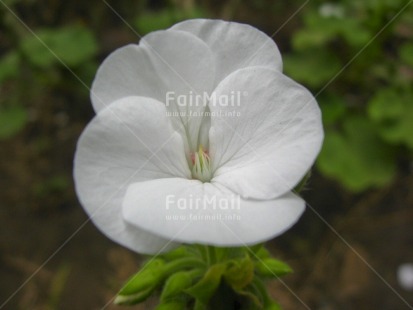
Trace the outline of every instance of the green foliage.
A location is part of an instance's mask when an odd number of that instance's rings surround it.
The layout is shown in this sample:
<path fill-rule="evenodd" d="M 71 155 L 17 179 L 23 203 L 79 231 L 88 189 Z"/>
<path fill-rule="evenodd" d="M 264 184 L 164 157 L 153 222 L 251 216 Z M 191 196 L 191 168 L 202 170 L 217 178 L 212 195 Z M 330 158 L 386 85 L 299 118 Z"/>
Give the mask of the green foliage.
<path fill-rule="evenodd" d="M 247 256 L 243 259 L 229 261 L 224 275 L 226 281 L 233 289 L 237 291 L 241 290 L 247 286 L 253 280 L 254 274 L 254 262 L 249 258 L 251 257 Z"/>
<path fill-rule="evenodd" d="M 206 271 L 204 275 L 196 284 L 189 288 L 185 290 L 186 293 L 193 297 L 202 304 L 206 305 L 209 301 L 216 291 L 221 282 L 221 279 L 226 270 L 226 266 L 223 262 L 219 264 L 214 264 Z"/>
<path fill-rule="evenodd" d="M 159 303 L 155 309 L 156 310 L 181 310 L 185 309 L 186 305 L 186 302 L 184 301 L 170 301 L 168 302 L 161 302 L 160 305 Z"/>
<path fill-rule="evenodd" d="M 150 261 L 143 267 L 141 271 L 133 276 L 128 281 L 120 291 L 119 293 L 122 295 L 128 295 L 133 294 L 147 287 L 147 286 L 151 286 L 155 283 L 157 283 L 159 279 L 162 275 L 165 264 L 165 261 L 161 259 L 155 259 Z"/>
<path fill-rule="evenodd" d="M 46 28 L 34 29 L 35 34 L 29 33 L 24 36 L 15 38 L 15 47 L 0 59 L 0 83 L 6 82 L 14 88 L 14 92 L 9 96 L 2 96 L 0 102 L 5 105 L 0 110 L 0 139 L 6 139 L 18 133 L 27 123 L 27 112 L 23 105 L 30 99 L 35 100 L 39 95 L 39 89 L 48 89 L 51 85 L 55 86 L 61 83 L 67 87 L 71 84 L 62 79 L 57 68 L 62 66 L 71 68 L 72 71 L 78 69 L 78 75 L 82 81 L 89 83 L 96 71 L 96 64 L 93 60 L 98 50 L 97 42 L 92 32 L 84 26 L 74 24 L 59 28 Z M 11 22 L 11 32 L 17 32 Z M 77 83 L 75 89 L 79 88 Z M 89 95 L 85 92 L 85 96 Z"/>
<path fill-rule="evenodd" d="M 404 144 L 412 149 L 413 149 L 413 93 L 411 89 L 406 89 L 386 88 L 376 93 L 376 95 L 370 100 L 368 112 L 371 119 L 375 122 L 378 131 L 382 138 L 393 144 Z"/>
<path fill-rule="evenodd" d="M 170 277 L 168 279 L 165 283 L 161 296 L 161 301 L 164 302 L 168 301 L 177 297 L 184 291 L 191 287 L 194 282 L 196 278 L 200 278 L 201 273 L 197 270 L 194 271 L 186 271 L 178 272 L 174 274 Z"/>
<path fill-rule="evenodd" d="M 279 260 L 271 258 L 264 258 L 266 259 L 258 260 L 256 263 L 256 272 L 259 274 L 264 277 L 274 278 L 283 276 L 292 272 L 292 270 L 290 266 L 289 266 L 285 263 Z"/>
<path fill-rule="evenodd" d="M 387 145 L 378 137 L 374 127 L 367 119 L 360 116 L 353 116 L 344 121 L 342 131 L 335 131 L 331 130 L 326 132 L 325 140 L 318 164 L 319 169 L 328 176 L 339 178 L 342 183 L 351 190 L 355 191 L 359 191 L 372 186 L 383 186 L 392 180 L 396 172 L 396 166 L 394 160 L 392 149 Z"/>
<path fill-rule="evenodd" d="M 307 27 L 296 33 L 293 39 L 293 46 L 298 50 L 303 50 L 329 44 L 337 40 L 345 40 L 350 46 L 360 47 L 367 43 L 371 36 L 371 33 L 363 25 L 359 19 L 351 18 L 344 18 L 344 12 L 345 8 L 343 7 L 343 16 L 331 16 L 323 14 L 321 9 L 318 11 L 310 11 L 305 15 L 304 20 Z M 340 10 L 340 7 L 335 8 Z"/>
<path fill-rule="evenodd" d="M 69 183 L 67 176 L 61 175 L 58 175 L 51 177 L 43 181 L 39 181 L 38 183 L 34 185 L 33 190 L 35 195 L 39 197 L 45 197 L 54 193 L 61 193 L 68 189 Z"/>
<path fill-rule="evenodd" d="M 0 83 L 8 79 L 15 78 L 18 76 L 19 70 L 19 56 L 16 51 L 12 51 L 7 54 L 0 59 Z"/>
<path fill-rule="evenodd" d="M 260 245 L 251 248 L 222 248 L 207 246 L 184 246 L 152 260 L 142 266 L 141 270 L 130 279 L 120 291 L 115 300 L 117 304 L 133 305 L 142 302 L 152 295 L 160 291 L 160 302 L 156 309 L 182 309 L 211 309 L 216 299 L 222 303 L 221 298 L 236 298 L 242 299 L 249 310 L 267 309 L 280 309 L 278 305 L 270 298 L 262 281 L 266 279 L 276 279 L 290 272 L 290 267 L 281 261 L 271 258 L 269 252 Z"/>
<path fill-rule="evenodd" d="M 25 109 L 20 106 L 13 106 L 7 107 L 0 108 L 0 139 L 6 139 L 14 135 L 20 131 L 25 125 L 27 121 L 27 113 Z"/>
<path fill-rule="evenodd" d="M 405 156 L 405 147 L 413 149 L 413 140 L 412 136 L 413 98 L 411 90 L 413 79 L 413 47 L 410 36 L 404 29 L 411 29 L 412 6 L 408 6 L 402 11 L 405 1 L 375 0 L 364 1 L 346 0 L 346 1 L 326 3 L 321 1 L 310 3 L 302 15 L 303 25 L 292 37 L 292 53 L 285 58 L 285 70 L 288 75 L 312 88 L 322 109 L 325 129 L 325 140 L 317 165 L 322 173 L 337 180 L 349 190 L 359 192 L 372 187 L 382 187 L 390 183 L 397 172 L 396 162 L 400 156 Z"/>
<path fill-rule="evenodd" d="M 406 43 L 400 47 L 400 56 L 402 60 L 403 61 L 410 66 L 413 67 L 413 43 L 408 42 L 410 43 Z"/>
<path fill-rule="evenodd" d="M 10 6 L 21 1 L 22 0 L 2 0 L 2 1 L 4 4 L 5 5 L 9 7 Z"/>
<path fill-rule="evenodd" d="M 346 102 L 341 98 L 337 96 L 332 95 L 328 96 L 319 98 L 319 103 L 322 110 L 322 114 L 323 124 L 328 126 L 329 125 L 333 125 L 336 123 L 341 121 L 345 116 L 347 111 Z"/>
<path fill-rule="evenodd" d="M 171 8 L 166 8 L 162 10 L 158 11 L 147 11 L 143 13 L 137 18 L 135 23 L 137 28 L 140 33 L 145 34 L 153 31 L 166 29 L 178 22 L 188 19 L 198 18 L 205 17 L 205 12 L 199 7 L 194 7 L 189 10 L 185 10 L 173 7 Z"/>
<path fill-rule="evenodd" d="M 286 55 L 284 58 L 284 65 L 286 72 L 293 72 L 295 78 L 313 87 L 321 87 L 340 70 L 341 66 L 339 61 L 335 55 L 329 53 L 325 50 L 319 50 L 307 49 L 306 51 L 297 55 Z"/>
<path fill-rule="evenodd" d="M 36 35 L 29 34 L 21 43 L 21 49 L 27 58 L 32 64 L 43 68 L 47 68 L 57 63 L 61 62 L 63 65 L 71 67 L 78 66 L 85 62 L 95 55 L 97 51 L 97 43 L 92 33 L 85 27 L 78 25 L 73 25 L 57 29 L 51 29 L 49 28 L 36 30 Z"/>
<path fill-rule="evenodd" d="M 133 276 L 131 278 L 124 286 L 120 291 L 116 299 L 115 298 L 115 303 L 120 304 L 134 304 L 143 301 L 150 296 L 155 289 L 156 289 L 158 284 L 164 276 L 165 268 L 165 261 L 161 259 L 154 259 L 146 264 L 142 269 L 142 270 Z"/>

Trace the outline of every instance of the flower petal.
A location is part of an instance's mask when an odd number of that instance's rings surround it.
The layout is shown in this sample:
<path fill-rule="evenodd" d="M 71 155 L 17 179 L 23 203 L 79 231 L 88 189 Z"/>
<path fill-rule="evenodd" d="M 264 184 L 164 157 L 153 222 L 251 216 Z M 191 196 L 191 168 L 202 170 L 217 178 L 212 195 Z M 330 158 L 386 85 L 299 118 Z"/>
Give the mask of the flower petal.
<path fill-rule="evenodd" d="M 165 238 L 170 238 L 186 243 L 197 243 L 221 246 L 240 246 L 262 242 L 281 234 L 295 223 L 304 211 L 305 205 L 304 201 L 293 193 L 288 193 L 277 199 L 264 201 L 245 200 L 219 184 L 203 183 L 196 180 L 174 179 L 161 179 L 132 184 L 128 189 L 123 202 L 123 217 L 130 225 L 156 233 Z"/>
<path fill-rule="evenodd" d="M 91 121 L 80 137 L 77 147 L 74 164 L 74 176 L 77 194 L 81 203 L 93 221 L 103 233 L 115 241 L 138 252 L 147 253 L 154 253 L 166 246 L 165 251 L 175 244 L 143 230 L 132 229 L 123 220 L 121 214 L 121 206 L 124 195 L 128 186 L 135 182 L 163 178 L 180 177 L 187 178 L 191 176 L 185 156 L 183 143 L 180 135 L 174 132 L 166 116 L 166 109 L 164 104 L 150 98 L 138 97 L 128 97 L 119 100 L 102 111 Z"/>
<path fill-rule="evenodd" d="M 273 199 L 289 191 L 298 183 L 311 167 L 321 147 L 323 136 L 320 110 L 313 96 L 303 87 L 277 71 L 264 68 L 253 67 L 239 70 L 230 75 L 217 87 L 210 103 L 211 115 L 210 144 L 210 155 L 213 167 L 214 175 L 213 181 L 222 184 L 245 198 L 266 199 Z M 221 104 L 220 100 L 242 91 L 242 95 L 234 101 L 235 107 L 230 104 Z"/>
<path fill-rule="evenodd" d="M 169 29 L 176 30 L 189 32 L 195 35 L 204 41 L 210 48 L 214 54 L 216 61 L 216 71 L 215 86 L 228 75 L 238 69 L 251 66 L 265 66 L 282 71 L 282 60 L 278 48 L 272 39 L 264 33 L 254 27 L 244 24 L 219 20 L 197 19 L 180 22 Z"/>
<path fill-rule="evenodd" d="M 91 97 L 95 111 L 99 112 L 106 106 L 118 99 L 129 96 L 141 96 L 153 98 L 166 104 L 169 112 L 175 112 L 171 117 L 174 126 L 188 141 L 191 149 L 196 149 L 197 145 L 193 146 L 198 138 L 198 133 L 203 117 L 189 117 L 197 114 L 205 109 L 206 103 L 200 99 L 198 104 L 189 104 L 189 99 L 198 97 L 202 99 L 204 95 L 212 92 L 215 73 L 215 65 L 211 52 L 205 43 L 193 35 L 185 32 L 158 31 L 149 34 L 142 38 L 139 45 L 130 45 L 120 48 L 107 57 L 100 67 L 92 86 Z"/>

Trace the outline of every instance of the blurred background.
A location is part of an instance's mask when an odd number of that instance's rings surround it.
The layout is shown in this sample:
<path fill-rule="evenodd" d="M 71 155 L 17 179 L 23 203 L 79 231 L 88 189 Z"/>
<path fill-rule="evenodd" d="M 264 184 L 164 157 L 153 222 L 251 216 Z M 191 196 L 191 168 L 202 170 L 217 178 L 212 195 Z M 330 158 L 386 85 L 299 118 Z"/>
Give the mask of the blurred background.
<path fill-rule="evenodd" d="M 166 28 L 181 20 L 200 17 L 225 19 L 248 23 L 272 36 L 282 52 L 285 73 L 309 88 L 321 105 L 326 134 L 325 142 L 312 176 L 303 193 L 310 206 L 297 225 L 287 233 L 268 243 L 273 254 L 289 263 L 296 272 L 284 278 L 284 283 L 270 283 L 271 294 L 286 309 L 413 309 L 413 288 L 399 283 L 397 273 L 400 264 L 413 263 L 413 86 L 413 2 L 400 0 L 277 1 L 265 0 L 224 0 L 116 1 L 0 0 L 0 309 L 121 309 L 111 304 L 111 300 L 126 279 L 137 270 L 142 257 L 111 242 L 89 222 L 74 193 L 72 177 L 72 163 L 76 142 L 85 125 L 94 115 L 89 98 L 89 88 L 99 64 L 112 50 L 129 43 L 138 42 L 140 36 L 152 31 Z M 133 309 L 151 309 L 151 301 Z"/>

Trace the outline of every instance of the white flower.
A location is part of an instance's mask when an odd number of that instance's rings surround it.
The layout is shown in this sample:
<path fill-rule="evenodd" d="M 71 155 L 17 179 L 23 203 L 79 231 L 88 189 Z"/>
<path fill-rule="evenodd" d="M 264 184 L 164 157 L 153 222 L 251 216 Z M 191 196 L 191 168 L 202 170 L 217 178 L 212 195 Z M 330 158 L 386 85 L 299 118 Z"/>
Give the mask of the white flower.
<path fill-rule="evenodd" d="M 323 137 L 320 112 L 317 103 L 308 91 L 281 73 L 282 61 L 277 47 L 269 36 L 250 26 L 232 22 L 199 19 L 182 22 L 165 31 L 157 31 L 142 38 L 139 45 L 131 45 L 118 49 L 107 58 L 99 69 L 92 88 L 92 103 L 97 114 L 87 127 L 79 140 L 75 159 L 74 178 L 79 199 L 95 224 L 111 239 L 137 252 L 148 253 L 167 250 L 181 243 L 197 243 L 221 246 L 240 246 L 265 241 L 284 232 L 298 220 L 305 208 L 305 202 L 291 191 L 311 167 L 320 149 Z M 193 97 L 203 98 L 194 103 Z"/>
<path fill-rule="evenodd" d="M 343 6 L 338 4 L 332 3 L 326 2 L 328 3 L 323 3 L 319 8 L 319 13 L 322 17 L 329 18 L 335 17 L 336 18 L 340 18 L 338 19 L 344 18 L 345 13 L 344 8 Z"/>
<path fill-rule="evenodd" d="M 399 266 L 397 270 L 397 277 L 399 285 L 404 289 L 408 291 L 413 291 L 413 264 L 411 263 L 404 263 Z"/>

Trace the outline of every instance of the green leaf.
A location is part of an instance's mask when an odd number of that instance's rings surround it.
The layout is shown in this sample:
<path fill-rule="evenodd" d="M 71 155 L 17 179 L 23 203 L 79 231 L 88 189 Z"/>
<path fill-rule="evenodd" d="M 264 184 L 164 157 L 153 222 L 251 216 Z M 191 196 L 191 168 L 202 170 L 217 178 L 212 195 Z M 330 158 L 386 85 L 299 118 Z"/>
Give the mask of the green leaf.
<path fill-rule="evenodd" d="M 84 27 L 79 25 L 73 25 L 58 29 L 40 29 L 36 30 L 36 36 L 30 35 L 23 40 L 21 46 L 22 50 L 31 63 L 37 66 L 45 68 L 57 63 L 62 63 L 70 67 L 80 65 L 93 57 L 97 51 L 97 43 L 91 31 Z"/>
<path fill-rule="evenodd" d="M 70 183 L 66 175 L 56 175 L 41 181 L 43 180 L 39 180 L 36 184 L 33 185 L 33 192 L 36 196 L 41 197 L 45 197 L 54 193 L 61 193 L 67 190 L 68 187 Z"/>
<path fill-rule="evenodd" d="M 368 109 L 369 117 L 374 121 L 378 128 L 380 135 L 387 141 L 393 143 L 402 143 L 413 149 L 413 92 L 410 90 L 400 90 L 393 88 L 388 88 L 379 92 L 373 97 L 369 103 Z"/>
<path fill-rule="evenodd" d="M 412 66 L 413 68 L 413 43 L 407 43 L 401 46 L 399 51 L 401 60 L 410 66 Z"/>
<path fill-rule="evenodd" d="M 154 31 L 168 28 L 174 24 L 173 16 L 168 8 L 159 12 L 146 12 L 138 17 L 136 21 L 136 25 L 139 31 L 144 34 Z"/>
<path fill-rule="evenodd" d="M 279 260 L 272 258 L 265 258 L 261 260 L 259 260 L 255 263 L 256 265 L 256 271 L 260 276 L 272 278 L 277 278 L 290 273 L 292 272 L 292 269 L 285 263 Z"/>
<path fill-rule="evenodd" d="M 370 31 L 364 28 L 359 19 L 342 17 L 342 18 L 333 16 L 329 17 L 323 16 L 316 11 L 305 14 L 304 21 L 306 25 L 303 29 L 295 34 L 293 38 L 293 45 L 295 49 L 302 51 L 309 49 L 323 47 L 334 40 L 341 39 L 348 43 L 349 45 L 357 47 L 364 46 L 371 37 Z"/>
<path fill-rule="evenodd" d="M 396 169 L 392 149 L 383 141 L 377 136 L 374 126 L 365 118 L 361 116 L 354 116 L 345 120 L 342 132 L 327 130 L 325 136 L 323 148 L 318 158 L 317 164 L 320 171 L 326 175 L 339 180 L 344 186 L 353 191 L 361 191 L 373 186 L 383 186 L 390 182 L 395 175 Z"/>
<path fill-rule="evenodd" d="M 400 9 L 402 5 L 407 3 L 406 2 L 402 0 L 365 0 L 363 4 L 364 8 L 368 8 L 380 10 L 384 10 L 392 8 Z"/>
<path fill-rule="evenodd" d="M 321 87 L 332 78 L 341 69 L 341 65 L 338 59 L 331 53 L 324 49 L 320 50 L 308 50 L 301 53 L 290 55 L 285 55 L 284 60 L 285 72 L 293 78 L 302 82 L 312 87 Z"/>
<path fill-rule="evenodd" d="M 322 16 L 316 11 L 309 11 L 304 17 L 304 22 L 306 26 L 295 34 L 292 40 L 293 47 L 298 50 L 302 51 L 313 48 L 318 47 L 324 46 L 327 42 L 335 36 L 336 32 L 335 28 L 335 24 L 340 23 L 342 19 L 338 19 L 334 17 L 330 18 L 326 18 Z"/>
<path fill-rule="evenodd" d="M 207 304 L 210 299 L 214 294 L 218 287 L 221 282 L 221 279 L 226 269 L 226 264 L 217 264 L 212 266 L 211 266 L 205 274 L 203 278 L 193 286 L 185 290 L 186 293 L 190 295 L 203 304 Z"/>
<path fill-rule="evenodd" d="M 27 121 L 27 111 L 23 107 L 15 105 L 10 107 L 0 109 L 0 139 L 6 139 L 18 133 L 26 125 Z"/>
<path fill-rule="evenodd" d="M 17 77 L 18 76 L 19 64 L 20 60 L 19 55 L 15 52 L 10 52 L 4 56 L 0 59 L 0 82 L 4 81 L 8 79 Z"/>
<path fill-rule="evenodd" d="M 136 21 L 136 25 L 140 33 L 145 34 L 153 31 L 166 29 L 179 22 L 188 19 L 200 18 L 205 16 L 205 13 L 198 7 L 194 7 L 193 9 L 185 11 L 186 10 L 168 8 L 158 11 L 153 12 L 149 11 L 142 14 L 138 17 Z"/>
<path fill-rule="evenodd" d="M 337 28 L 336 29 L 336 34 L 342 36 L 348 43 L 350 45 L 354 47 L 363 47 L 370 40 L 372 36 L 369 30 L 365 29 L 361 24 L 359 20 L 352 18 L 348 18 L 346 19 L 340 20 L 340 22 L 336 24 Z"/>
<path fill-rule="evenodd" d="M 346 114 L 347 109 L 345 101 L 341 97 L 330 95 L 326 95 L 328 96 L 323 96 L 318 99 L 319 104 L 322 111 L 323 125 L 329 125 L 334 124 L 343 118 Z"/>
<path fill-rule="evenodd" d="M 305 51 L 306 49 L 324 46 L 328 41 L 330 36 L 323 31 L 315 31 L 311 29 L 305 28 L 303 30 L 299 31 L 293 36 L 292 43 L 295 50 L 301 51 Z"/>

